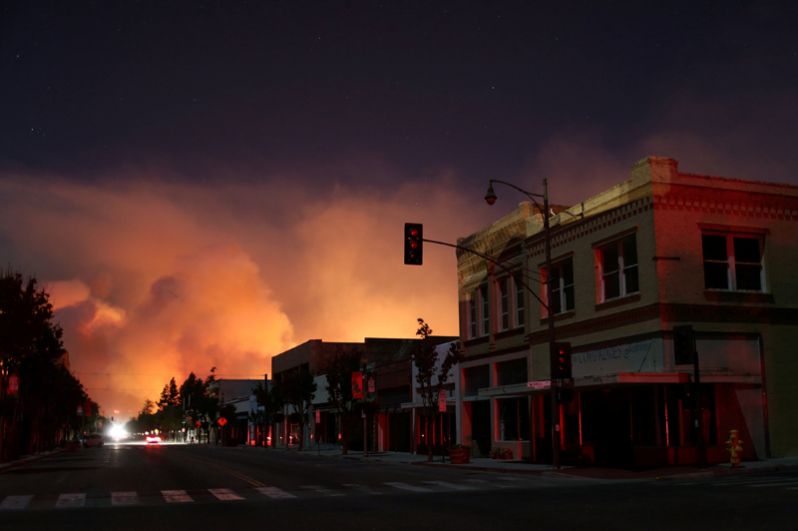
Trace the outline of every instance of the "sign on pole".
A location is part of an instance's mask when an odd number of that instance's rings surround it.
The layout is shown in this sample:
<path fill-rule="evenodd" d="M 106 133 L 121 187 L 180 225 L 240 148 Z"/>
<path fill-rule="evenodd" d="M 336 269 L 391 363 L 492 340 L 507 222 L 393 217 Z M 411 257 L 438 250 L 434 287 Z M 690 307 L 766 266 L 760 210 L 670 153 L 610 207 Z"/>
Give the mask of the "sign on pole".
<path fill-rule="evenodd" d="M 361 372 L 357 371 L 351 373 L 352 399 L 364 399 L 363 386 L 363 376 Z"/>
<path fill-rule="evenodd" d="M 441 389 L 439 392 L 438 401 L 438 408 L 439 412 L 444 413 L 446 412 L 447 407 L 446 402 L 447 398 L 447 394 L 445 390 Z"/>
<path fill-rule="evenodd" d="M 8 391 L 9 395 L 14 395 L 18 394 L 19 388 L 19 379 L 16 374 L 12 374 L 9 378 Z"/>

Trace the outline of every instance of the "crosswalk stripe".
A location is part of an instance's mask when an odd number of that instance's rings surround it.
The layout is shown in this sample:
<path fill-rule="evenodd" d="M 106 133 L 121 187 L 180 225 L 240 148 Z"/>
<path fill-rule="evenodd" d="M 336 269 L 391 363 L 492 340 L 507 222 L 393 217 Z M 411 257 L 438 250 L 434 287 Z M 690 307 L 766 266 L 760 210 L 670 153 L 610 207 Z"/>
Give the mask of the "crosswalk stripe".
<path fill-rule="evenodd" d="M 256 491 L 270 498 L 275 499 L 281 499 L 296 498 L 296 496 L 281 489 L 277 487 L 271 486 L 265 486 L 263 487 L 256 487 Z"/>
<path fill-rule="evenodd" d="M 352 483 L 343 483 L 342 486 L 349 489 L 355 490 L 362 493 L 372 495 L 381 495 L 382 493 L 368 486 Z"/>
<path fill-rule="evenodd" d="M 244 498 L 234 493 L 231 489 L 223 488 L 218 488 L 214 489 L 208 489 L 210 493 L 214 495 L 217 498 L 222 501 L 229 501 L 244 500 Z"/>
<path fill-rule="evenodd" d="M 113 506 L 127 506 L 134 505 L 138 504 L 138 497 L 137 492 L 133 491 L 118 491 L 111 493 L 111 502 Z"/>
<path fill-rule="evenodd" d="M 85 506 L 86 495 L 85 493 L 65 493 L 60 495 L 56 503 L 55 508 L 76 508 Z"/>
<path fill-rule="evenodd" d="M 431 488 L 410 485 L 406 483 L 402 482 L 385 482 L 384 484 L 398 489 L 410 491 L 415 492 L 433 492 Z"/>
<path fill-rule="evenodd" d="M 473 487 L 466 486 L 444 481 L 437 481 L 425 481 L 423 483 L 435 486 L 444 488 L 448 490 L 461 491 L 469 490 L 473 490 Z"/>
<path fill-rule="evenodd" d="M 0 510 L 18 510 L 25 509 L 30 503 L 33 498 L 33 495 L 12 495 L 6 497 L 0 504 Z"/>
<path fill-rule="evenodd" d="M 767 482 L 752 484 L 748 486 L 752 487 L 762 487 L 787 486 L 791 485 L 798 484 L 798 479 L 794 478 L 787 479 L 775 480 Z"/>
<path fill-rule="evenodd" d="M 320 485 L 305 485 L 298 487 L 306 490 L 311 490 L 325 496 L 344 496 L 344 493 L 334 491 L 330 489 Z"/>
<path fill-rule="evenodd" d="M 167 503 L 182 503 L 193 502 L 194 500 L 189 496 L 185 490 L 162 490 L 161 492 L 164 498 Z"/>

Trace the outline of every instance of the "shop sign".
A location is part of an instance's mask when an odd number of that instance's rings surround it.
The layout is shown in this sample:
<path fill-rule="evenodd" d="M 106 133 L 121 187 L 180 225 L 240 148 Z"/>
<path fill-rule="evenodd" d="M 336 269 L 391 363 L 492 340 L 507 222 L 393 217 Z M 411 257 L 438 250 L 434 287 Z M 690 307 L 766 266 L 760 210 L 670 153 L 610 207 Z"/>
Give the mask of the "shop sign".
<path fill-rule="evenodd" d="M 652 339 L 582 352 L 575 352 L 572 356 L 573 377 L 577 378 L 582 377 L 603 376 L 621 373 L 652 372 L 661 372 L 663 367 L 663 343 L 661 339 Z"/>

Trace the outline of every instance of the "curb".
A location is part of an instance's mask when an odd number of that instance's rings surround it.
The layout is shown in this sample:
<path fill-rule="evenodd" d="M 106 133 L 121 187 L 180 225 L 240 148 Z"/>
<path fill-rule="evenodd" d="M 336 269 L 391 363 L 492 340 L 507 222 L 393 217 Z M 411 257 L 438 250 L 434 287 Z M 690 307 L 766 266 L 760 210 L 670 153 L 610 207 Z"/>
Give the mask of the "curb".
<path fill-rule="evenodd" d="M 22 465 L 50 456 L 63 452 L 66 449 L 60 448 L 56 448 L 56 449 L 49 451 L 26 456 L 15 460 L 4 463 L 0 463 L 0 473 L 2 473 Z"/>

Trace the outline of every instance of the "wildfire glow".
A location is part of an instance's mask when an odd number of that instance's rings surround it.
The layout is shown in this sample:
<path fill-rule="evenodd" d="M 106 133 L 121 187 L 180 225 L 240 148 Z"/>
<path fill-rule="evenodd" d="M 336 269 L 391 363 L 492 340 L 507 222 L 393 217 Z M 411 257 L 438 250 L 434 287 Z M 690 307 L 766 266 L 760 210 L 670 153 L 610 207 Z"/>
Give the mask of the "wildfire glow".
<path fill-rule="evenodd" d="M 337 189 L 322 197 L 307 197 L 302 189 L 268 184 L 178 184 L 138 177 L 92 185 L 0 175 L 0 236 L 9 246 L 8 262 L 24 273 L 34 274 L 48 289 L 69 352 L 72 369 L 105 411 L 120 410 L 120 419 L 135 415 L 147 397 L 156 401 L 162 387 L 173 375 L 179 382 L 192 370 L 202 378 L 215 366 L 219 377 L 259 377 L 270 371 L 271 356 L 310 338 L 359 342 L 365 337 L 414 337 L 416 316 L 421 312 L 440 334 L 457 334 L 457 301 L 454 251 L 442 247 L 425 249 L 424 268 L 407 268 L 402 261 L 402 224 L 409 219 L 423 221 L 431 234 L 451 242 L 480 223 L 446 177 L 436 184 L 424 183 L 425 196 L 420 200 L 416 183 L 388 192 Z"/>

